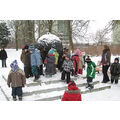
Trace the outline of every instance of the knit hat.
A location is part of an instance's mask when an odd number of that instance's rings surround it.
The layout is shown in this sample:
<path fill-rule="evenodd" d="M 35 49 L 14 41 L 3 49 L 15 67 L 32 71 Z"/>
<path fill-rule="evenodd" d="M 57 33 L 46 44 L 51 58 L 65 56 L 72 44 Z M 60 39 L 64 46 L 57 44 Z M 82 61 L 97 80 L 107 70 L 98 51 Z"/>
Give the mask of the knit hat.
<path fill-rule="evenodd" d="M 119 63 L 119 58 L 115 58 L 114 61 L 118 61 Z"/>
<path fill-rule="evenodd" d="M 68 90 L 78 90 L 78 87 L 77 87 L 75 82 L 74 81 L 70 81 L 68 84 Z"/>
<path fill-rule="evenodd" d="M 88 63 L 92 61 L 91 60 L 89 56 L 88 56 L 85 61 Z"/>
<path fill-rule="evenodd" d="M 22 46 L 22 50 L 24 50 L 24 46 Z"/>
<path fill-rule="evenodd" d="M 52 44 L 51 47 L 52 48 L 56 49 L 56 45 L 54 44 Z"/>
<path fill-rule="evenodd" d="M 70 56 L 72 55 L 68 54 L 65 56 L 70 59 L 72 57 Z"/>
<path fill-rule="evenodd" d="M 78 55 L 80 55 L 80 50 L 78 49 L 77 48 L 75 54 Z"/>
<path fill-rule="evenodd" d="M 18 64 L 17 60 L 14 60 L 10 65 L 10 66 L 13 70 L 13 72 L 16 72 L 18 69 Z"/>
<path fill-rule="evenodd" d="M 25 45 L 24 49 L 28 49 L 30 47 L 27 45 Z"/>
<path fill-rule="evenodd" d="M 30 51 L 34 51 L 35 49 L 34 45 L 30 45 L 28 50 Z"/>
<path fill-rule="evenodd" d="M 68 84 L 68 86 L 75 85 L 76 87 L 76 83 L 74 81 L 70 81 Z"/>

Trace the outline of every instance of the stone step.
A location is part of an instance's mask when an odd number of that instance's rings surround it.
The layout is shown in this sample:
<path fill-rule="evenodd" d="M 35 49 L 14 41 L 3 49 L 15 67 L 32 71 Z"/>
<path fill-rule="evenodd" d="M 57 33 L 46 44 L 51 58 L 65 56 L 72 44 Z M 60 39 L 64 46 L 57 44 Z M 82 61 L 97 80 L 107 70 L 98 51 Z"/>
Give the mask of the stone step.
<path fill-rule="evenodd" d="M 36 86 L 41 86 L 42 83 L 45 83 L 46 85 L 50 84 L 54 84 L 62 82 L 65 82 L 61 80 L 51 80 L 43 82 L 40 82 L 43 80 L 39 80 L 31 83 L 26 84 L 27 87 Z M 75 78 L 71 78 L 71 80 L 76 80 L 80 78 L 76 77 Z M 83 77 L 82 79 L 84 79 Z"/>
<path fill-rule="evenodd" d="M 67 87 L 68 86 L 64 86 L 62 87 L 52 88 L 40 90 L 38 90 L 30 92 L 25 92 L 24 91 L 23 96 L 29 96 L 35 94 L 39 94 L 46 93 L 50 92 L 57 91 L 65 90 Z M 77 84 L 77 87 L 82 87 L 87 85 L 87 83 L 83 83 L 81 84 Z M 94 81 L 93 83 L 94 85 L 99 83 L 99 81 Z"/>
<path fill-rule="evenodd" d="M 9 98 L 4 91 L 0 85 L 0 89 L 3 94 L 5 97 L 8 102 L 9 100 Z"/>
<path fill-rule="evenodd" d="M 81 94 L 85 94 L 89 93 L 96 92 L 104 90 L 109 89 L 112 87 L 110 86 L 103 86 L 105 87 L 95 88 L 91 90 L 89 90 L 81 91 Z M 52 101 L 62 99 L 62 95 L 59 95 L 57 96 L 46 98 L 34 100 L 37 101 Z"/>
<path fill-rule="evenodd" d="M 41 82 L 43 80 L 40 80 L 26 84 L 27 87 L 37 86 L 41 86 L 42 82 L 43 83 L 47 85 L 50 84 L 54 84 L 62 82 L 66 82 L 65 81 L 59 80 L 52 80 Z M 87 78 L 85 77 L 75 77 L 73 78 L 70 79 L 72 80 L 85 79 Z"/>

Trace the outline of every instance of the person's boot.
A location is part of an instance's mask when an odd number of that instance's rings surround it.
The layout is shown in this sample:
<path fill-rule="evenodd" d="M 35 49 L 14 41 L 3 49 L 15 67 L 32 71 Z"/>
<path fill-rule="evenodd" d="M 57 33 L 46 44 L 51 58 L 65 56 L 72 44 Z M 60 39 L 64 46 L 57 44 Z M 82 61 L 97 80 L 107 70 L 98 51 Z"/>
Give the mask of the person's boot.
<path fill-rule="evenodd" d="M 22 96 L 18 96 L 20 102 L 21 100 L 22 102 Z"/>
<path fill-rule="evenodd" d="M 34 81 L 36 81 L 41 77 L 39 75 L 36 75 Z"/>
<path fill-rule="evenodd" d="M 14 97 L 13 95 L 13 101 L 16 101 L 17 100 L 15 95 Z"/>

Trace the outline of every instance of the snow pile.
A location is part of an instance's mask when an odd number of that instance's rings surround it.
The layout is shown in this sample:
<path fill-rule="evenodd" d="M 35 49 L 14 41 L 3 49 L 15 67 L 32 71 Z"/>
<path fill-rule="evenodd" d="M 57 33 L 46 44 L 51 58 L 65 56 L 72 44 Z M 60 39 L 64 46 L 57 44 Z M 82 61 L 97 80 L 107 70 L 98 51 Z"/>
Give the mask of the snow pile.
<path fill-rule="evenodd" d="M 59 39 L 60 38 L 55 35 L 48 32 L 48 33 L 42 36 L 38 39 L 38 43 L 42 43 L 40 42 L 43 41 L 47 43 L 61 42 L 61 40 Z"/>

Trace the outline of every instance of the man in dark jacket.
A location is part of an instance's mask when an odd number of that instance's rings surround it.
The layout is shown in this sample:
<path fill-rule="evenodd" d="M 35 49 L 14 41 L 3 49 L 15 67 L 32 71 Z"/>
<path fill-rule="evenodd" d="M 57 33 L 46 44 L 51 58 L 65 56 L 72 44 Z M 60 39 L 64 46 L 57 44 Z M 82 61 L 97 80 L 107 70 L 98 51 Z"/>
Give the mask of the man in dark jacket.
<path fill-rule="evenodd" d="M 6 65 L 7 53 L 4 48 L 1 48 L 0 54 L 0 58 L 2 61 L 2 67 L 8 67 Z"/>
<path fill-rule="evenodd" d="M 69 82 L 68 86 L 68 90 L 66 90 L 63 96 L 62 101 L 82 101 L 80 90 L 77 86 L 76 88 L 76 83 L 74 81 L 70 81 L 72 82 Z"/>
<path fill-rule="evenodd" d="M 118 84 L 118 81 L 120 73 L 120 68 L 119 59 L 117 58 L 115 58 L 114 62 L 111 66 L 110 68 L 111 78 L 111 82 L 112 84 L 115 80 L 115 84 Z"/>

